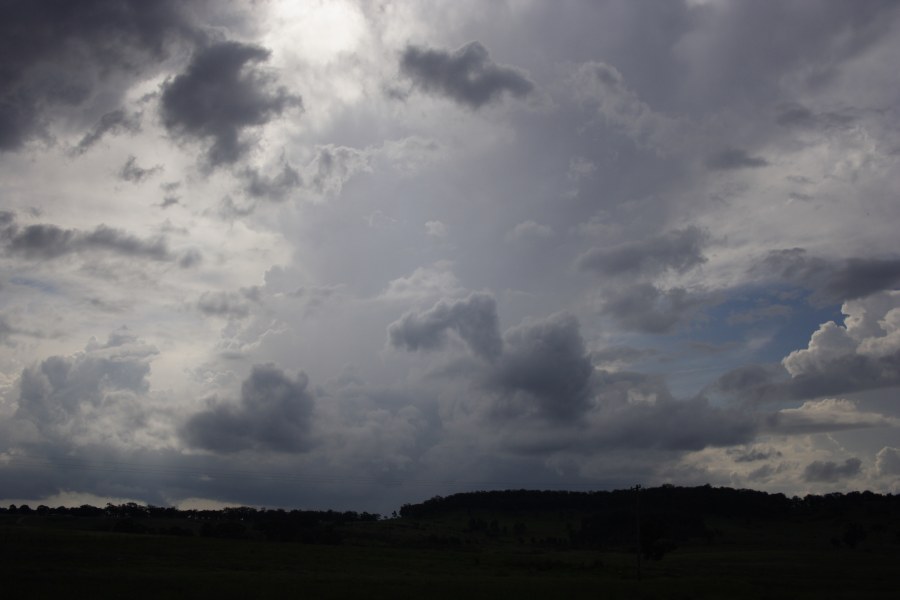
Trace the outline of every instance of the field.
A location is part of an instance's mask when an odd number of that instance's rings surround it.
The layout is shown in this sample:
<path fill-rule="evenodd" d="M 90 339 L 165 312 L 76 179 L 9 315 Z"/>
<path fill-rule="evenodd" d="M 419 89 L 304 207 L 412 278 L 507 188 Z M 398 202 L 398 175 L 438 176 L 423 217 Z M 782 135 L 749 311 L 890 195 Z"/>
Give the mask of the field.
<path fill-rule="evenodd" d="M 156 520 L 140 534 L 113 531 L 123 520 L 107 516 L 83 518 L 50 514 L 0 514 L 0 574 L 4 598 L 55 598 L 70 596 L 149 598 L 170 597 L 256 598 L 261 597 L 360 598 L 637 598 L 658 599 L 725 598 L 895 598 L 900 580 L 900 531 L 892 518 L 859 518 L 855 523 L 863 538 L 847 543 L 847 515 L 786 520 L 706 518 L 707 537 L 672 540 L 657 561 L 643 557 L 638 580 L 636 553 L 629 546 L 586 548 L 573 532 L 584 526 L 584 514 L 562 511 L 509 513 L 477 509 L 344 524 L 336 530 L 340 535 L 328 543 L 279 542 L 264 538 L 248 527 L 238 540 L 200 535 L 200 523 L 184 517 Z M 181 535 L 160 534 L 176 529 Z"/>

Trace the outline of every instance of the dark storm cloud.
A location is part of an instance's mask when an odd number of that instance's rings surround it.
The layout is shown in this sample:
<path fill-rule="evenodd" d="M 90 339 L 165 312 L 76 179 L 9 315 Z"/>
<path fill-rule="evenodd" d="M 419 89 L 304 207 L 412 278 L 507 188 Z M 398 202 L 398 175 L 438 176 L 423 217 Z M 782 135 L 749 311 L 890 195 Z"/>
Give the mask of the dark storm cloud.
<path fill-rule="evenodd" d="M 900 258 L 865 258 L 827 259 L 809 255 L 803 247 L 770 251 L 761 264 L 753 268 L 753 272 L 777 277 L 789 282 L 813 290 L 812 300 L 826 303 L 841 302 L 865 297 L 882 290 L 893 289 L 900 285 Z"/>
<path fill-rule="evenodd" d="M 477 109 L 486 104 L 499 99 L 506 93 L 521 99 L 533 91 L 534 85 L 523 70 L 508 66 L 499 65 L 491 60 L 487 49 L 475 40 L 453 51 L 429 49 L 410 45 L 405 48 L 400 60 L 400 70 L 422 90 L 429 93 L 446 96 L 458 103 Z"/>
<path fill-rule="evenodd" d="M 730 170 L 750 168 L 759 168 L 769 165 L 768 161 L 760 157 L 751 156 L 743 150 L 732 148 L 723 151 L 709 158 L 706 163 L 708 168 L 712 170 Z"/>
<path fill-rule="evenodd" d="M 853 477 L 861 473 L 861 463 L 860 459 L 854 457 L 845 460 L 841 466 L 831 461 L 815 461 L 807 465 L 804 471 L 803 476 L 804 480 L 811 482 L 825 482 L 832 483 L 842 479 Z"/>
<path fill-rule="evenodd" d="M 646 333 L 659 334 L 668 333 L 699 310 L 709 300 L 693 294 L 682 288 L 661 289 L 649 283 L 640 283 L 605 293 L 601 308 L 601 313 L 612 317 L 627 329 Z"/>
<path fill-rule="evenodd" d="M 178 260 L 180 265 L 188 254 L 177 257 L 170 252 L 164 238 L 142 239 L 121 230 L 101 224 L 91 231 L 84 231 L 76 229 L 63 229 L 51 224 L 36 224 L 20 227 L 15 223 L 15 216 L 11 213 L 2 213 L 0 220 L 0 246 L 6 254 L 34 260 L 48 260 L 84 252 L 104 251 L 123 256 L 137 257 L 158 261 Z"/>
<path fill-rule="evenodd" d="M 141 0 L 87 0 L 76 2 L 65 0 L 13 0 L 4 3 L 0 31 L 0 150 L 14 150 L 40 132 L 53 108 L 61 106 L 80 106 L 90 99 L 94 85 L 113 75 L 134 73 L 153 60 L 162 59 L 169 40 L 193 38 L 195 34 L 189 16 L 188 3 L 171 0 L 148 2 Z M 110 112 L 82 141 L 84 150 L 125 120 Z"/>
<path fill-rule="evenodd" d="M 186 423 L 182 431 L 182 436 L 191 446 L 222 453 L 230 453 L 245 450 L 273 451 L 292 453 L 307 451 L 312 445 L 310 436 L 315 400 L 307 388 L 308 378 L 302 372 L 294 380 L 273 365 L 256 365 L 242 386 L 240 403 L 236 405 L 218 404 L 191 417 Z"/>
<path fill-rule="evenodd" d="M 137 116 L 133 115 L 128 115 L 120 109 L 104 114 L 91 130 L 84 136 L 72 151 L 73 154 L 80 155 L 85 153 L 105 136 L 110 133 L 117 133 L 120 131 L 126 131 L 133 133 L 139 131 L 140 125 Z"/>
<path fill-rule="evenodd" d="M 122 180 L 134 183 L 139 183 L 149 177 L 162 171 L 162 166 L 158 165 L 148 168 L 143 168 L 137 165 L 136 156 L 129 156 L 125 163 L 119 172 L 119 176 Z"/>
<path fill-rule="evenodd" d="M 229 41 L 215 44 L 197 51 L 185 71 L 164 85 L 161 103 L 164 124 L 170 132 L 178 136 L 199 138 L 211 142 L 206 159 L 211 167 L 237 162 L 251 144 L 243 134 L 245 129 L 265 124 L 291 107 L 302 107 L 301 97 L 288 93 L 285 87 L 274 87 L 274 76 L 256 67 L 269 58 L 270 51 L 259 46 Z"/>
<path fill-rule="evenodd" d="M 484 293 L 472 293 L 465 299 L 453 301 L 441 300 L 428 310 L 419 312 L 414 311 L 406 313 L 397 321 L 389 325 L 388 330 L 389 339 L 392 346 L 412 351 L 436 349 L 444 345 L 448 331 L 455 331 L 473 353 L 487 359 L 494 359 L 501 353 L 502 347 L 495 299 L 491 295 Z"/>
<path fill-rule="evenodd" d="M 589 405 L 593 367 L 579 330 L 579 323 L 572 315 L 557 314 L 542 320 L 529 322 L 510 329 L 504 334 L 504 352 L 488 376 L 488 386 L 498 392 L 499 397 L 495 412 L 500 417 L 536 410 L 542 416 L 557 420 L 573 420 L 581 416 Z"/>
<path fill-rule="evenodd" d="M 707 261 L 702 252 L 709 241 L 709 234 L 697 227 L 691 226 L 680 230 L 676 230 L 641 240 L 631 241 L 607 248 L 594 248 L 579 257 L 577 264 L 579 268 L 596 272 L 605 276 L 620 276 L 652 275 L 671 270 L 682 273 Z"/>

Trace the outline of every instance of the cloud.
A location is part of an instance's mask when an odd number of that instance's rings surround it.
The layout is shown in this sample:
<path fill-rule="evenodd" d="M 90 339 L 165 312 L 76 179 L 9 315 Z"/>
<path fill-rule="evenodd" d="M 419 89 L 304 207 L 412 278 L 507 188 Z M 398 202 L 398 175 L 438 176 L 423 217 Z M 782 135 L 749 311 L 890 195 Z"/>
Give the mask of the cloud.
<path fill-rule="evenodd" d="M 428 310 L 408 312 L 388 327 L 388 335 L 391 346 L 412 351 L 437 349 L 445 344 L 448 331 L 454 331 L 474 354 L 489 360 L 495 359 L 501 352 L 502 346 L 496 309 L 496 302 L 490 294 L 474 292 L 464 299 L 453 301 L 441 300 Z"/>
<path fill-rule="evenodd" d="M 140 130 L 140 124 L 138 115 L 127 115 L 124 110 L 119 109 L 104 114 L 91 130 L 85 134 L 75 148 L 71 152 L 76 155 L 80 155 L 85 153 L 105 136 L 110 133 L 117 133 L 121 131 L 127 131 L 134 134 Z"/>
<path fill-rule="evenodd" d="M 574 90 L 576 98 L 584 105 L 593 107 L 602 118 L 629 138 L 640 148 L 649 148 L 661 154 L 669 154 L 681 147 L 692 137 L 686 124 L 655 111 L 639 98 L 637 94 L 627 86 L 621 72 L 613 66 L 599 61 L 589 61 L 578 66 L 573 73 L 569 86 Z"/>
<path fill-rule="evenodd" d="M 281 201 L 293 191 L 302 185 L 302 179 L 298 171 L 285 161 L 277 173 L 271 176 L 266 176 L 256 169 L 248 168 L 241 173 L 244 180 L 244 190 L 247 195 L 256 198 L 265 198 L 276 201 Z"/>
<path fill-rule="evenodd" d="M 119 176 L 122 180 L 137 184 L 141 182 L 147 178 L 162 171 L 163 167 L 159 164 L 149 168 L 143 168 L 137 165 L 136 158 L 134 155 L 128 157 L 125 163 L 119 172 Z"/>
<path fill-rule="evenodd" d="M 854 457 L 845 460 L 843 464 L 839 465 L 832 461 L 814 461 L 806 466 L 803 473 L 803 479 L 810 482 L 827 482 L 832 483 L 842 479 L 855 477 L 861 473 L 861 463 L 860 459 Z"/>
<path fill-rule="evenodd" d="M 613 317 L 624 327 L 631 330 L 655 334 L 669 333 L 680 323 L 687 319 L 708 302 L 707 298 L 690 292 L 684 288 L 678 287 L 663 289 L 648 283 L 639 283 L 606 292 L 602 300 L 601 313 Z"/>
<path fill-rule="evenodd" d="M 535 412 L 542 416 L 555 420 L 571 420 L 579 418 L 589 406 L 593 367 L 579 330 L 579 323 L 573 316 L 561 313 L 540 320 L 530 321 L 509 330 L 504 334 L 504 350 L 500 359 L 487 375 L 487 386 L 498 394 L 493 412 L 499 418 Z"/>
<path fill-rule="evenodd" d="M 813 333 L 806 348 L 793 351 L 781 361 L 781 366 L 769 365 L 749 365 L 737 368 L 721 376 L 709 389 L 753 403 L 817 398 L 896 386 L 900 385 L 900 291 L 877 293 L 866 298 L 844 302 L 842 312 L 846 315 L 843 326 L 830 321 L 822 325 Z"/>
<path fill-rule="evenodd" d="M 141 400 L 149 390 L 147 378 L 150 371 L 150 359 L 158 353 L 155 347 L 143 343 L 127 329 L 120 329 L 110 335 L 104 344 L 92 339 L 82 351 L 70 356 L 52 356 L 35 365 L 23 369 L 18 382 L 18 405 L 15 418 L 32 424 L 44 438 L 72 443 L 96 442 L 102 439 L 112 443 L 132 441 L 138 429 L 142 427 L 145 413 Z"/>
<path fill-rule="evenodd" d="M 814 291 L 811 299 L 818 302 L 829 303 L 862 298 L 883 290 L 892 289 L 900 284 L 900 258 L 863 258 L 829 259 L 809 255 L 802 247 L 770 251 L 762 262 L 753 268 L 754 272 L 776 277 Z"/>
<path fill-rule="evenodd" d="M 139 256 L 157 260 L 169 260 L 171 256 L 163 239 L 143 240 L 121 230 L 102 225 L 89 232 L 73 229 L 63 229 L 51 224 L 34 224 L 21 228 L 12 220 L 0 232 L 0 243 L 7 254 L 21 256 L 28 259 L 46 260 L 84 251 L 107 251 L 128 256 Z"/>
<path fill-rule="evenodd" d="M 835 394 L 900 385 L 900 291 L 878 293 L 867 298 L 845 302 L 841 311 L 846 315 L 844 327 L 832 321 L 824 324 L 812 335 L 807 348 L 792 352 L 781 362 L 792 378 L 791 386 L 795 393 L 822 394 L 832 389 Z"/>
<path fill-rule="evenodd" d="M 698 227 L 691 226 L 679 230 L 675 230 L 645 239 L 626 242 L 614 246 L 602 248 L 593 248 L 579 257 L 576 264 L 580 269 L 592 271 L 607 277 L 625 276 L 634 277 L 660 274 L 670 270 L 681 274 L 707 261 L 702 252 L 709 242 L 709 234 Z"/>
<path fill-rule="evenodd" d="M 400 60 L 400 69 L 403 74 L 413 80 L 414 84 L 425 92 L 445 96 L 463 105 L 476 109 L 498 100 L 505 94 L 521 99 L 533 91 L 534 85 L 525 72 L 519 69 L 494 63 L 490 58 L 488 50 L 477 41 L 472 41 L 452 52 L 423 48 L 412 45 L 405 47 Z"/>
<path fill-rule="evenodd" d="M 431 265 L 417 268 L 409 276 L 397 278 L 390 281 L 381 298 L 394 301 L 420 300 L 457 295 L 463 291 L 458 279 L 453 271 L 453 262 L 442 260 Z"/>
<path fill-rule="evenodd" d="M 426 234 L 431 237 L 438 238 L 446 238 L 448 233 L 447 226 L 443 222 L 436 220 L 430 220 L 425 223 Z"/>
<path fill-rule="evenodd" d="M 761 168 L 769 165 L 768 161 L 762 158 L 751 156 L 743 150 L 732 148 L 728 148 L 709 158 L 706 163 L 708 168 L 712 170 L 733 170 L 749 168 Z"/>
<path fill-rule="evenodd" d="M 232 453 L 247 450 L 293 453 L 308 451 L 312 446 L 311 431 L 315 400 L 308 388 L 308 378 L 302 372 L 293 380 L 274 365 L 256 365 L 242 385 L 240 402 L 236 405 L 217 403 L 208 409 L 195 414 L 187 420 L 182 430 L 182 437 L 191 446 L 219 453 Z"/>
<path fill-rule="evenodd" d="M 859 411 L 856 402 L 840 399 L 826 399 L 815 401 L 806 401 L 798 408 L 781 410 L 767 419 L 767 426 L 777 433 L 790 434 L 805 434 L 889 426 L 899 424 L 896 419 L 881 414 Z"/>
<path fill-rule="evenodd" d="M 884 477 L 896 476 L 900 475 L 900 449 L 892 447 L 883 447 L 876 455 L 875 465 L 877 474 Z"/>
<path fill-rule="evenodd" d="M 553 229 L 547 225 L 536 223 L 533 219 L 519 223 L 505 234 L 505 239 L 508 243 L 520 240 L 533 239 L 547 239 L 553 237 L 554 233 Z"/>
<path fill-rule="evenodd" d="M 288 92 L 284 87 L 273 88 L 274 76 L 254 66 L 269 59 L 270 51 L 259 46 L 228 41 L 214 44 L 196 51 L 185 71 L 164 85 L 161 100 L 163 121 L 167 129 L 176 136 L 196 138 L 211 141 L 206 157 L 208 164 L 213 167 L 234 163 L 245 154 L 251 143 L 243 133 L 249 128 L 264 125 L 290 107 L 302 107 L 301 97 Z"/>
<path fill-rule="evenodd" d="M 113 88 L 149 64 L 164 57 L 170 41 L 194 39 L 196 32 L 191 20 L 196 11 L 187 9 L 185 3 L 169 0 L 146 2 L 142 0 L 87 0 L 76 4 L 52 0 L 48 2 L 7 2 L 0 28 L 3 61 L 0 94 L 0 151 L 14 150 L 45 131 L 47 125 L 57 114 L 57 109 L 71 107 L 94 108 L 102 104 L 105 98 L 117 98 L 121 90 Z M 82 139 L 81 150 L 88 148 L 107 132 L 117 127 L 115 112 L 104 118 Z"/>
<path fill-rule="evenodd" d="M 226 317 L 230 319 L 241 319 L 247 317 L 250 312 L 250 306 L 247 301 L 247 293 L 241 294 L 233 292 L 204 292 L 197 301 L 196 305 L 198 310 L 205 315 L 210 316 Z"/>

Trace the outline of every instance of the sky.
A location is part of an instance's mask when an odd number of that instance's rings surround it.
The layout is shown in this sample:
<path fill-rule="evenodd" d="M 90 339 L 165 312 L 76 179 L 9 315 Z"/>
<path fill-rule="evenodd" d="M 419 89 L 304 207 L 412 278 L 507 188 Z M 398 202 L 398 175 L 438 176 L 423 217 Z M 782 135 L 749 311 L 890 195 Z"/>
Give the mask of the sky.
<path fill-rule="evenodd" d="M 0 21 L 0 503 L 72 505 L 130 501 L 184 507 L 237 505 L 388 512 L 434 496 L 481 489 L 616 489 L 639 484 L 715 485 L 800 495 L 853 490 L 900 493 L 900 77 L 900 3 L 879 0 L 405 1 L 3 0 Z"/>

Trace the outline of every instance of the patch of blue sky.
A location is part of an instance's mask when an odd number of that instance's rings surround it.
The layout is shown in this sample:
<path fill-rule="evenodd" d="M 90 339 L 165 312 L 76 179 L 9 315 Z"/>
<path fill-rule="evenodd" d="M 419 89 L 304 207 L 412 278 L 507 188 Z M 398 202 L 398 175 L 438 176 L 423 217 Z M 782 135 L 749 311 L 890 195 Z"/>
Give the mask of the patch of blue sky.
<path fill-rule="evenodd" d="M 41 292 L 47 294 L 57 294 L 58 288 L 53 283 L 43 280 L 20 276 L 13 276 L 8 280 L 11 284 L 24 286 Z"/>

